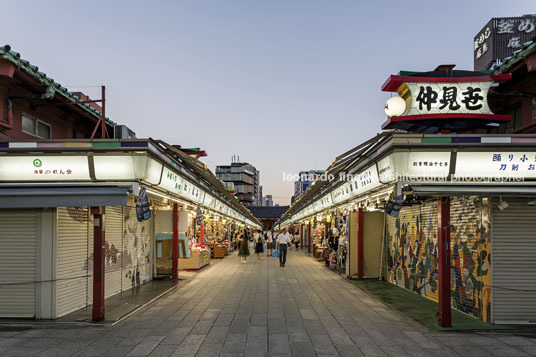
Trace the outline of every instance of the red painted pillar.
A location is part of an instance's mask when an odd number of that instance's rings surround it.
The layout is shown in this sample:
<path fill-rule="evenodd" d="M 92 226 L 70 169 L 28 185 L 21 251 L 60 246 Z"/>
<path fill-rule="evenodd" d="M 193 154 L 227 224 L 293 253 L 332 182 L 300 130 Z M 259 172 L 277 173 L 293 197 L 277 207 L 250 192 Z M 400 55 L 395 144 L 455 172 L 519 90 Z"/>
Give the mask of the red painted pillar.
<path fill-rule="evenodd" d="M 311 253 L 311 225 L 309 222 L 308 227 L 308 253 Z"/>
<path fill-rule="evenodd" d="M 178 212 L 178 204 L 174 202 L 173 207 L 173 226 L 172 249 L 172 279 L 177 281 L 178 277 L 178 225 L 179 221 Z"/>
<path fill-rule="evenodd" d="M 200 230 L 200 242 L 202 246 L 204 243 L 204 225 L 205 224 L 201 225 Z"/>
<path fill-rule="evenodd" d="M 300 224 L 300 245 L 301 249 L 303 249 L 304 243 L 304 239 L 303 234 L 304 224 Z"/>
<path fill-rule="evenodd" d="M 438 322 L 439 326 L 444 327 L 451 327 L 451 308 L 450 269 L 451 271 L 450 262 L 450 197 L 441 197 L 438 201 L 438 211 L 439 215 L 438 230 L 438 271 L 439 269 L 438 296 L 439 303 Z"/>
<path fill-rule="evenodd" d="M 357 246 L 358 260 L 358 280 L 364 280 L 364 241 L 363 212 L 363 208 L 359 207 L 357 211 L 357 240 L 358 248 Z"/>
<path fill-rule="evenodd" d="M 95 321 L 100 321 L 104 320 L 105 310 L 104 298 L 105 278 L 105 207 L 91 207 L 91 213 L 93 216 L 94 223 L 93 271 L 93 297 L 92 320 Z"/>

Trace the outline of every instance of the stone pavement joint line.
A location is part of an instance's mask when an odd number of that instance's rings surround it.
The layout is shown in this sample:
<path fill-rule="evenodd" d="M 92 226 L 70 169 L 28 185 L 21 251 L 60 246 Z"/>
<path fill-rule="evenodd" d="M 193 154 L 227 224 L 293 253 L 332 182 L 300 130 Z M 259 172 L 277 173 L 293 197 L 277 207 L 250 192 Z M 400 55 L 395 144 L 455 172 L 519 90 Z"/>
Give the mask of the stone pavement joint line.
<path fill-rule="evenodd" d="M 261 262 L 250 256 L 246 264 L 241 264 L 236 254 L 227 257 L 215 266 L 199 272 L 196 277 L 117 325 L 109 328 L 35 329 L 18 332 L 0 332 L 0 356 L 277 356 L 473 356 L 506 355 L 525 356 L 536 355 L 536 339 L 508 334 L 437 332 L 430 332 L 366 293 L 301 252 L 289 251 L 286 267 L 280 268 L 277 259 L 265 257 Z"/>

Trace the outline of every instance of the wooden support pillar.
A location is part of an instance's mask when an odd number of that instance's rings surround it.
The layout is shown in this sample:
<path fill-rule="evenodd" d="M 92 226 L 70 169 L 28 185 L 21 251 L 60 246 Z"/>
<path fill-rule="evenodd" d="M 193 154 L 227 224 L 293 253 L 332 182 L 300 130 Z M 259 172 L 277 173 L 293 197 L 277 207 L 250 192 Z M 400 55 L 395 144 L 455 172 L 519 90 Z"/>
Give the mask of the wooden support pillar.
<path fill-rule="evenodd" d="M 92 319 L 94 321 L 100 321 L 104 320 L 105 314 L 105 303 L 104 305 L 105 287 L 105 207 L 91 207 L 91 213 L 93 216 L 94 231 L 93 258 L 93 296 Z"/>
<path fill-rule="evenodd" d="M 311 229 L 312 227 L 310 223 L 308 225 L 308 253 L 311 253 Z"/>
<path fill-rule="evenodd" d="M 173 207 L 173 226 L 172 249 L 172 280 L 178 280 L 178 236 L 179 234 L 178 229 L 179 219 L 178 208 L 178 204 L 174 202 Z"/>
<path fill-rule="evenodd" d="M 439 215 L 438 230 L 438 281 L 438 300 L 439 304 L 438 321 L 439 326 L 444 327 L 451 327 L 451 306 L 450 273 L 451 269 L 450 264 L 450 197 L 441 197 L 438 201 L 438 211 Z"/>
<path fill-rule="evenodd" d="M 357 210 L 357 250 L 358 258 L 357 256 L 358 264 L 358 280 L 364 280 L 364 238 L 363 215 L 363 208 L 359 207 Z"/>

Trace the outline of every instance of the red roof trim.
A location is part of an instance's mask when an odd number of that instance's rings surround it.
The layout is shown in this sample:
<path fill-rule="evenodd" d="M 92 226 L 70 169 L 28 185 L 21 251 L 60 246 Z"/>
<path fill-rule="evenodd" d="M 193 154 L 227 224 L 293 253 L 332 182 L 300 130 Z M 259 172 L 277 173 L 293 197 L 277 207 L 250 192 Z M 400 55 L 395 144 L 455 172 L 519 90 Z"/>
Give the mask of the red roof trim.
<path fill-rule="evenodd" d="M 414 83 L 451 83 L 474 82 L 496 82 L 500 83 L 508 80 L 512 77 L 512 73 L 505 73 L 505 74 L 481 76 L 469 77 L 427 77 L 407 76 L 391 75 L 382 86 L 382 91 L 391 92 L 395 92 L 403 82 Z"/>

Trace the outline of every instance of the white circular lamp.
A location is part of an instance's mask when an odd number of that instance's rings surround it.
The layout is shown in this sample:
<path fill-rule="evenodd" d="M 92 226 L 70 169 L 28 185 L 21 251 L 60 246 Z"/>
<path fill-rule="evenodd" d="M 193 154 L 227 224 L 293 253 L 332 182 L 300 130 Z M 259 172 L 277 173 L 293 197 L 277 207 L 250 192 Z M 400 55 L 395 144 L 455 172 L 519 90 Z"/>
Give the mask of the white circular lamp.
<path fill-rule="evenodd" d="M 386 102 L 385 107 L 384 109 L 386 114 L 390 117 L 399 116 L 403 114 L 405 112 L 406 108 L 406 104 L 405 100 L 398 96 L 397 96 L 389 98 Z"/>

